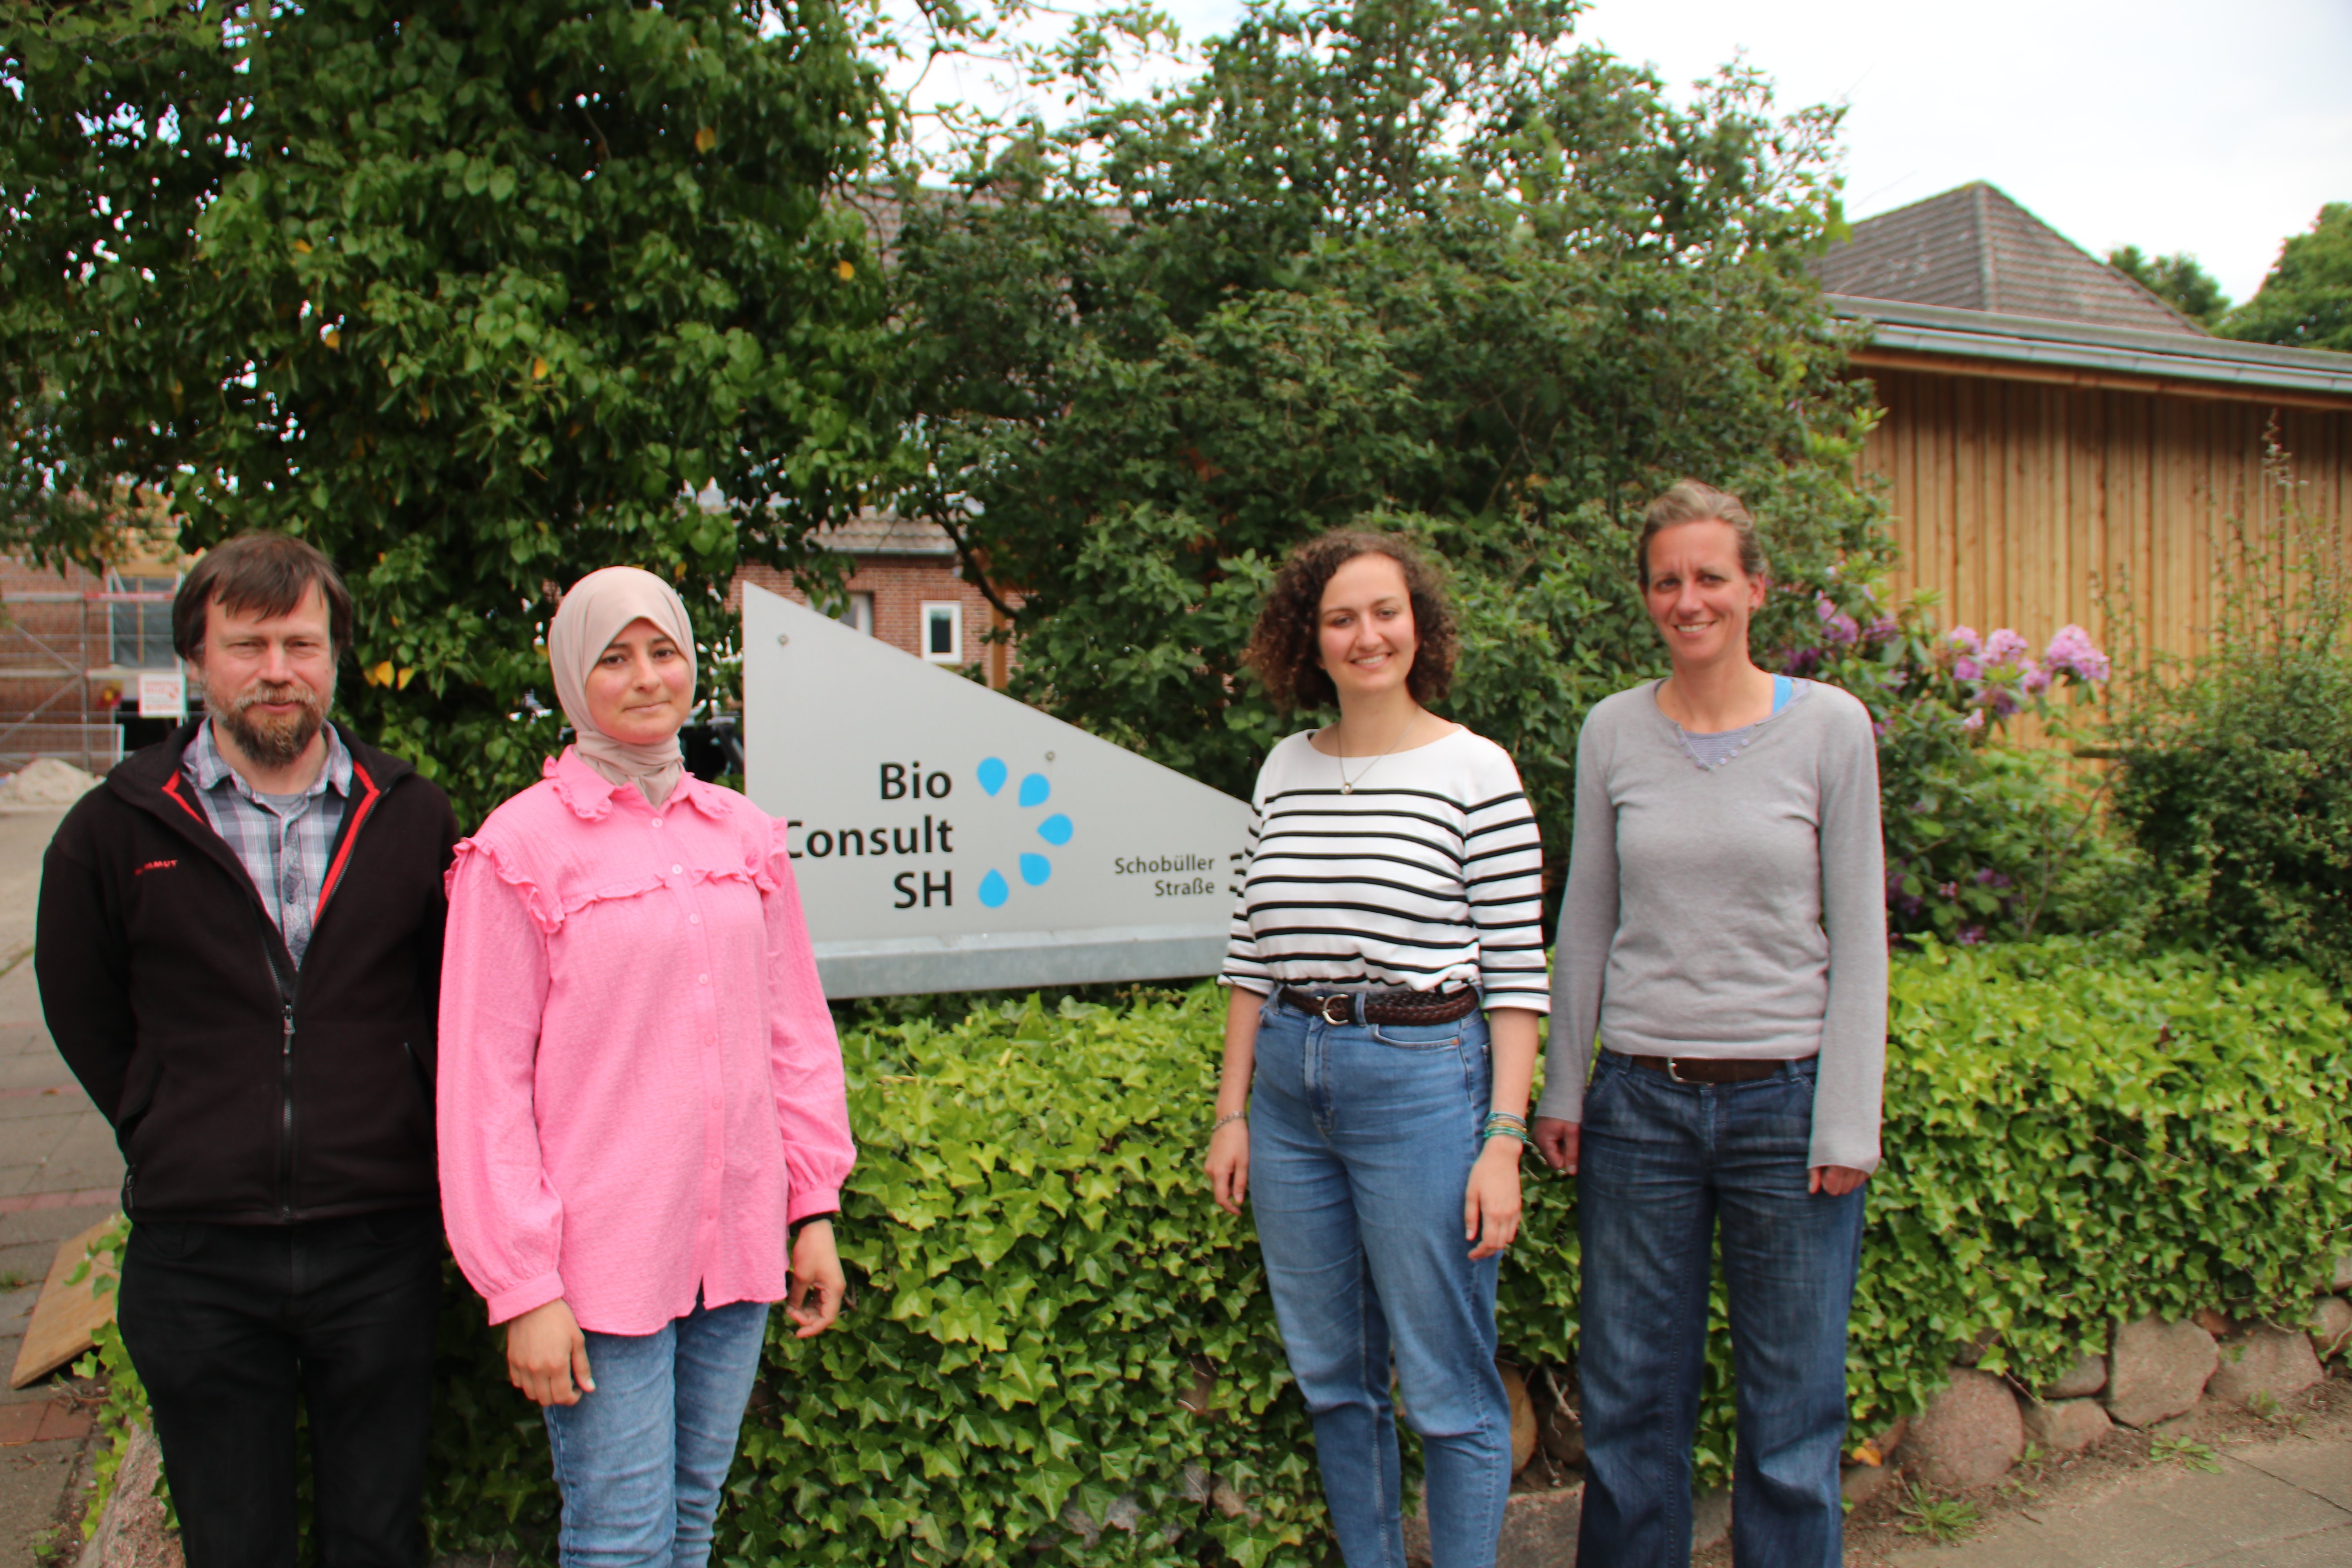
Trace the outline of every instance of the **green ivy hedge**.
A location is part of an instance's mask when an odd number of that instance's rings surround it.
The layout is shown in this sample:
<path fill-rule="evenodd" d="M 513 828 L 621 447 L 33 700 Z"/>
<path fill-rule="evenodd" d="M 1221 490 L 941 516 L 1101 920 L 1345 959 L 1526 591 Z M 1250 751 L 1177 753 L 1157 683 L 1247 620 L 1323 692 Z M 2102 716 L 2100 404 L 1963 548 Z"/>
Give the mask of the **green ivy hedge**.
<path fill-rule="evenodd" d="M 1223 1008 L 1205 987 L 1121 1005 L 998 1004 L 946 1028 L 922 1018 L 851 1030 L 844 1040 L 861 1151 L 842 1226 L 854 1295 L 841 1329 L 808 1342 L 773 1335 L 720 1525 L 720 1562 L 886 1564 L 1067 1563 L 1317 1563 L 1323 1521 L 1307 1422 L 1287 1383 L 1248 1226 L 1213 1209 L 1198 1173 Z M 2193 955 L 2137 956 L 2059 939 L 1983 949 L 1929 948 L 1895 963 L 1885 1164 L 1875 1182 L 1849 1364 L 1856 1423 L 1868 1427 L 1916 1408 L 1940 1384 L 1956 1348 L 1997 1334 L 1980 1364 L 2034 1384 L 2102 1343 L 2110 1319 L 2225 1304 L 2240 1313 L 2296 1313 L 2352 1231 L 2352 1016 L 2302 971 L 2242 969 Z M 452 1277 L 430 1502 L 436 1551 L 505 1550 L 548 1562 L 556 1505 L 537 1413 L 510 1390 L 478 1301 Z M 1574 1183 L 1544 1175 L 1529 1179 L 1528 1235 L 1506 1264 L 1501 1307 L 1505 1354 L 1528 1364 L 1569 1362 L 1576 1342 Z M 1703 1481 L 1721 1479 L 1731 1447 L 1727 1339 L 1717 1334 L 1699 1445 Z"/>

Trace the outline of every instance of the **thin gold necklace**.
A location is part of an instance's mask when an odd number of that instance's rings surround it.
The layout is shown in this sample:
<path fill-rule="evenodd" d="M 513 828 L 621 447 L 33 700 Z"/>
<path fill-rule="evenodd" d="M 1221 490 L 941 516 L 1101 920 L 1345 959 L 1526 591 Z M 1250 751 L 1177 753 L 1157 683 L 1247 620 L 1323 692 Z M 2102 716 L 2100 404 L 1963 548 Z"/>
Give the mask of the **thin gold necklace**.
<path fill-rule="evenodd" d="M 1376 757 L 1351 780 L 1346 773 L 1344 751 L 1338 752 L 1334 757 L 1342 781 L 1341 791 L 1343 795 L 1351 795 L 1356 784 L 1360 783 L 1382 761 L 1398 748 L 1416 725 L 1420 715 L 1416 712 L 1389 748 Z M 1335 734 L 1335 745 L 1345 743 Z"/>

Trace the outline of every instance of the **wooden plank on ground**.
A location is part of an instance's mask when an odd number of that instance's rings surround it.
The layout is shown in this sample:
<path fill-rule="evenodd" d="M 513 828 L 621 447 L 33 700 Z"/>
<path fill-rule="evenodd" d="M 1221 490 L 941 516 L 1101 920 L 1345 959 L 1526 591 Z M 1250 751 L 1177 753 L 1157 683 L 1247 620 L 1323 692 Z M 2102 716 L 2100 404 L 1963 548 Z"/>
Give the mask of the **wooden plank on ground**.
<path fill-rule="evenodd" d="M 59 1244 L 25 1335 L 8 1386 L 18 1390 L 46 1376 L 92 1348 L 97 1331 L 115 1317 L 116 1290 L 96 1290 L 100 1279 L 114 1277 L 111 1254 L 100 1257 L 79 1282 L 69 1282 L 91 1250 L 121 1220 L 117 1215 Z"/>

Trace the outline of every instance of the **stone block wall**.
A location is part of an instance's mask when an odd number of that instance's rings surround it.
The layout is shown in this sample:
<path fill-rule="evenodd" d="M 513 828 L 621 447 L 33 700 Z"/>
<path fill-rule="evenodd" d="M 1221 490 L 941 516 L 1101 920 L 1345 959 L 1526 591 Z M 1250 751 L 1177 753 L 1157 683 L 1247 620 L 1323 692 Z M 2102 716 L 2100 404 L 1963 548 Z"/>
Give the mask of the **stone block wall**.
<path fill-rule="evenodd" d="M 2273 1408 L 2321 1381 L 2331 1361 L 2341 1367 L 2352 1347 L 2352 1303 L 2344 1293 L 2352 1283 L 2340 1265 L 2329 1292 L 2315 1297 L 2301 1323 L 2240 1322 L 2211 1310 L 2178 1323 L 2148 1318 L 2112 1326 L 2105 1353 L 2090 1355 L 2056 1382 L 2028 1393 L 2006 1379 L 1955 1365 L 1949 1384 L 1908 1426 L 1858 1452 L 1848 1471 L 1848 1497 L 1867 1496 L 1894 1467 L 1939 1489 L 1958 1490 L 1997 1480 L 2021 1458 L 2029 1443 L 2047 1453 L 2072 1452 L 2095 1443 L 2117 1426 L 2143 1428 L 2188 1412 L 2203 1398 L 2255 1410 Z"/>

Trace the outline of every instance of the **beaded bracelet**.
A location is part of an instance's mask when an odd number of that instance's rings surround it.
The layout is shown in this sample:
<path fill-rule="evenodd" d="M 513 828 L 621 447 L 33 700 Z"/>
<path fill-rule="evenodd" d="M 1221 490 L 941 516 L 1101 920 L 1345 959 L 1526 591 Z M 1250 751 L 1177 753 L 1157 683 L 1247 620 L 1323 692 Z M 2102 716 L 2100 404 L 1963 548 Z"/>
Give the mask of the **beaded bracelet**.
<path fill-rule="evenodd" d="M 1216 1120 L 1213 1124 L 1210 1133 L 1212 1138 L 1225 1126 L 1235 1121 L 1245 1121 L 1247 1114 L 1246 1109 L 1229 1113 Z"/>

